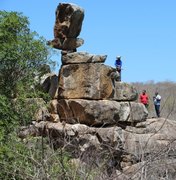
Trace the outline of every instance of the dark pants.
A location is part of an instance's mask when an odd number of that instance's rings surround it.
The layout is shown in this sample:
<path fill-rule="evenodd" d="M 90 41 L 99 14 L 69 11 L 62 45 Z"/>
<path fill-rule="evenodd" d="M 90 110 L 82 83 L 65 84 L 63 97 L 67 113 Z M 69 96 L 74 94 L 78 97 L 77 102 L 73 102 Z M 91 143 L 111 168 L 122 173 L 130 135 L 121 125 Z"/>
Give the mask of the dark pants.
<path fill-rule="evenodd" d="M 119 81 L 121 81 L 121 68 L 117 68 L 119 67 L 116 68 L 119 74 Z"/>
<path fill-rule="evenodd" d="M 155 105 L 155 109 L 157 117 L 160 117 L 160 105 Z"/>

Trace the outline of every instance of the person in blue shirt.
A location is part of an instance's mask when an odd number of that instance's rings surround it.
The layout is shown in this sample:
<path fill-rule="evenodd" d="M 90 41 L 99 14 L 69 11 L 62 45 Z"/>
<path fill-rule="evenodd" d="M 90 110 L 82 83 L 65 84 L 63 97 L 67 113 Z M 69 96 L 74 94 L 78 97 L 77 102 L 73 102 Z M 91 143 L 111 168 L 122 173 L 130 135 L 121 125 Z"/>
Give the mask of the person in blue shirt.
<path fill-rule="evenodd" d="M 115 65 L 116 69 L 119 74 L 119 81 L 121 81 L 121 69 L 122 65 L 121 56 L 117 56 L 115 61 Z"/>

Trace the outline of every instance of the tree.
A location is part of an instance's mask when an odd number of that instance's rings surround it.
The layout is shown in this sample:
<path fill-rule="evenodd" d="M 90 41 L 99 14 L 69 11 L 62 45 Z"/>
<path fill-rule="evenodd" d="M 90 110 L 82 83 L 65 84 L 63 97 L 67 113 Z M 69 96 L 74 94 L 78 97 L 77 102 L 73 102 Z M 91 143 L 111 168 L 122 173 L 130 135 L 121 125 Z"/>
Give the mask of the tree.
<path fill-rule="evenodd" d="M 29 27 L 29 23 L 28 18 L 17 12 L 12 12 L 0 11 L 0 81 L 0 148 L 0 169 L 3 171 L 0 174 L 0 179 L 23 179 L 19 173 L 23 171 L 27 161 L 23 159 L 24 155 L 28 159 L 28 150 L 23 144 L 19 142 L 17 135 L 17 131 L 20 126 L 25 125 L 30 123 L 36 109 L 35 104 L 36 103 L 32 103 L 32 108 L 25 97 L 38 97 L 41 89 L 35 86 L 36 81 L 36 77 L 42 76 L 48 69 L 48 65 L 51 69 L 53 63 L 51 59 L 53 52 L 50 47 L 46 45 L 46 40 L 42 37 L 39 36 L 36 32 L 32 32 Z M 20 166 L 20 170 L 15 167 L 16 163 L 23 164 L 23 166 Z"/>
<path fill-rule="evenodd" d="M 8 97 L 16 97 L 22 90 L 29 91 L 31 84 L 34 84 L 34 77 L 39 76 L 43 73 L 41 67 L 47 64 L 50 65 L 53 63 L 50 56 L 52 52 L 50 48 L 46 45 L 46 41 L 43 37 L 39 37 L 39 35 L 35 32 L 31 32 L 29 27 L 29 23 L 28 18 L 17 12 L 12 12 L 0 11 L 0 45 L 1 43 L 0 50 L 0 85 L 1 89 L 0 90 L 0 94 L 4 94 Z"/>

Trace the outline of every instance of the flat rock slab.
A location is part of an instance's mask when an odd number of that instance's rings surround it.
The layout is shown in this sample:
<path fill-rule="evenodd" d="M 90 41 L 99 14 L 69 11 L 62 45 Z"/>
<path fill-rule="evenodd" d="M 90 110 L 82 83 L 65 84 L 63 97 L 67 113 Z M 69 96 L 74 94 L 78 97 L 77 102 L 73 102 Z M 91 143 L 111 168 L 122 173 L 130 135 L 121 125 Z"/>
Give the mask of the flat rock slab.
<path fill-rule="evenodd" d="M 97 101 L 93 100 L 73 99 L 64 99 L 62 100 L 58 100 L 58 104 L 57 104 L 55 112 L 57 111 L 61 120 L 62 121 L 66 121 L 67 123 L 71 123 L 73 124 L 78 123 L 85 124 L 91 126 L 98 126 L 117 125 L 123 122 L 123 124 L 128 123 L 133 123 L 140 122 L 144 121 L 147 117 L 148 113 L 146 109 L 143 104 L 139 103 L 129 102 L 121 102 L 105 100 L 101 100 Z"/>
<path fill-rule="evenodd" d="M 65 64 L 85 63 L 104 63 L 107 57 L 107 55 L 98 55 L 90 54 L 86 52 L 72 52 L 74 53 L 69 53 L 63 56 L 62 57 L 62 64 L 67 65 Z"/>

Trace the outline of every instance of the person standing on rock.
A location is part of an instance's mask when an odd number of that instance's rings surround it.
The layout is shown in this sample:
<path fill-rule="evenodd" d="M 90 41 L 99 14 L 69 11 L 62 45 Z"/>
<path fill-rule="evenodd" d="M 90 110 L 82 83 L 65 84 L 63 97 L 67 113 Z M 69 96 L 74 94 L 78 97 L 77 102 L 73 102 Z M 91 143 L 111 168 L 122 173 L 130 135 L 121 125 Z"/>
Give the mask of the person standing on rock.
<path fill-rule="evenodd" d="M 115 65 L 116 69 L 119 74 L 119 81 L 121 81 L 121 69 L 122 65 L 121 56 L 117 56 L 115 61 Z"/>
<path fill-rule="evenodd" d="M 155 92 L 155 96 L 153 96 L 153 99 L 156 113 L 157 117 L 160 117 L 160 107 L 161 97 L 158 92 Z"/>
<path fill-rule="evenodd" d="M 140 95 L 140 102 L 145 105 L 146 108 L 148 108 L 149 103 L 149 99 L 147 94 L 145 89 L 144 91 L 143 89 L 143 91 Z"/>

